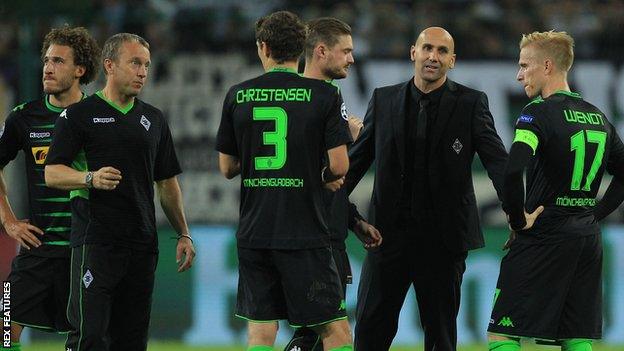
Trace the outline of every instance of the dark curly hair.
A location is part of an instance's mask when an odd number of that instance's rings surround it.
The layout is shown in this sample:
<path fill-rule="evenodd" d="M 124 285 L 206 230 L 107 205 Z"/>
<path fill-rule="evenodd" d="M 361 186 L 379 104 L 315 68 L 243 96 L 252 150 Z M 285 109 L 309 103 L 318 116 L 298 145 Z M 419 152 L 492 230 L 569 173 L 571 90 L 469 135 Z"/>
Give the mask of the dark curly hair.
<path fill-rule="evenodd" d="M 42 60 L 43 60 L 49 47 L 53 44 L 67 46 L 73 49 L 73 54 L 74 64 L 84 67 L 85 71 L 84 75 L 79 79 L 80 84 L 87 84 L 93 81 L 98 74 L 101 51 L 95 39 L 89 33 L 85 27 L 71 27 L 66 25 L 62 27 L 53 29 L 46 35 L 42 46 L 41 55 Z"/>
<path fill-rule="evenodd" d="M 306 36 L 307 27 L 296 14 L 288 11 L 279 11 L 258 19 L 256 23 L 256 39 L 257 43 L 263 42 L 271 49 L 271 58 L 280 64 L 289 61 L 297 61 L 303 52 Z"/>

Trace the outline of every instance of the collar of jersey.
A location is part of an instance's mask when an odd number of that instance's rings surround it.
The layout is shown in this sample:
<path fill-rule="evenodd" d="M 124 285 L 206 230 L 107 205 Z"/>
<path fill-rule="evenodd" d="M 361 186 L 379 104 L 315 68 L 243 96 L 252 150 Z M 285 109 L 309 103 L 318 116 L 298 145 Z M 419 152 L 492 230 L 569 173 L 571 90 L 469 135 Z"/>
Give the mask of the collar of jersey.
<path fill-rule="evenodd" d="M 126 114 L 133 108 L 134 104 L 134 100 L 127 106 L 124 108 L 121 107 L 105 97 L 102 91 L 102 90 L 95 92 L 95 96 L 96 95 L 104 101 L 108 103 L 109 105 L 125 115 Z"/>
<path fill-rule="evenodd" d="M 58 107 L 53 105 L 49 102 L 50 95 L 46 93 L 45 98 L 45 102 L 46 108 L 53 112 L 59 113 L 63 111 L 65 108 Z M 82 93 L 82 99 L 86 99 L 86 95 L 83 91 Z"/>
<path fill-rule="evenodd" d="M 268 73 L 277 72 L 282 72 L 291 73 L 299 75 L 299 73 L 294 70 L 290 68 L 284 67 L 275 67 L 268 71 Z"/>
<path fill-rule="evenodd" d="M 553 94 L 563 94 L 571 97 L 578 98 L 582 98 L 580 94 L 578 93 L 573 92 L 569 91 L 562 90 L 558 90 Z"/>

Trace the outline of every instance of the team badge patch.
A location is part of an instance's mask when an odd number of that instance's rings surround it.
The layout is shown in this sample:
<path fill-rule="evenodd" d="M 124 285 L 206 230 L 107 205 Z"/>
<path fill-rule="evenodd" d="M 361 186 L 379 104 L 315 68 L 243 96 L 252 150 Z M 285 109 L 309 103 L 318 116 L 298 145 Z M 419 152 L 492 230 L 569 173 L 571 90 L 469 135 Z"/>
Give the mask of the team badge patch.
<path fill-rule="evenodd" d="M 86 289 L 87 288 L 88 288 L 94 279 L 92 274 L 91 274 L 90 270 L 87 270 L 82 279 Z"/>
<path fill-rule="evenodd" d="M 341 115 L 344 120 L 348 121 L 348 112 L 345 103 L 343 102 L 341 106 Z"/>
<path fill-rule="evenodd" d="M 142 115 L 140 120 L 140 124 L 147 130 L 149 130 L 150 126 L 151 126 L 151 122 L 143 115 Z"/>
<path fill-rule="evenodd" d="M 48 153 L 49 147 L 47 146 L 43 146 L 45 147 L 32 147 L 31 149 L 35 162 L 35 163 L 40 165 L 45 164 L 45 161 Z"/>
<path fill-rule="evenodd" d="M 452 145 L 452 149 L 458 154 L 459 154 L 463 147 L 462 143 L 460 142 L 458 138 L 457 137 Z"/>
<path fill-rule="evenodd" d="M 518 118 L 517 123 L 523 122 L 526 123 L 532 123 L 534 117 L 529 115 L 522 115 Z"/>

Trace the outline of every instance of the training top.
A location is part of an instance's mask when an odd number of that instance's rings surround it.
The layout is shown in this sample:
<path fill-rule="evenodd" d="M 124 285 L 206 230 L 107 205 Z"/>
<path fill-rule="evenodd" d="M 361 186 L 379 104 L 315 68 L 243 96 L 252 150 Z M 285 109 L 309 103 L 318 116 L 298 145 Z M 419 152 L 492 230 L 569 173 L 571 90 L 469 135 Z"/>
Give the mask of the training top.
<path fill-rule="evenodd" d="M 160 110 L 136 98 L 133 103 L 124 108 L 118 106 L 99 92 L 70 107 L 60 114 L 55 130 L 56 136 L 52 143 L 46 164 L 70 164 L 82 150 L 84 155 L 82 168 L 95 172 L 106 165 L 120 170 L 122 178 L 115 190 L 107 190 L 89 189 L 88 195 L 79 195 L 89 198 L 89 211 L 88 224 L 84 233 L 77 233 L 70 238 L 72 246 L 87 244 L 111 244 L 143 251 L 157 252 L 158 244 L 156 232 L 153 182 L 171 178 L 181 173 L 168 124 Z"/>

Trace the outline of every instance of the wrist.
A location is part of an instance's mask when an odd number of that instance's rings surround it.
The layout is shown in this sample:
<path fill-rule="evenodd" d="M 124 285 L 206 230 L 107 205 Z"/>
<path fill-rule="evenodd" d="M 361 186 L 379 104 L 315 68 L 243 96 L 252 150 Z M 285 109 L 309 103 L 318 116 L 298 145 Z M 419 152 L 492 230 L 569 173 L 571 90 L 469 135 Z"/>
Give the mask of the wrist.
<path fill-rule="evenodd" d="M 90 171 L 89 171 L 87 172 L 86 172 L 84 180 L 85 180 L 85 186 L 88 190 L 89 189 L 93 188 L 93 183 L 94 173 Z"/>
<path fill-rule="evenodd" d="M 193 242 L 193 240 L 191 236 L 189 235 L 191 234 L 179 234 L 176 236 L 176 240 L 178 240 L 178 241 L 183 238 L 186 238 L 191 241 L 192 244 Z"/>

